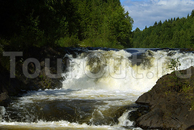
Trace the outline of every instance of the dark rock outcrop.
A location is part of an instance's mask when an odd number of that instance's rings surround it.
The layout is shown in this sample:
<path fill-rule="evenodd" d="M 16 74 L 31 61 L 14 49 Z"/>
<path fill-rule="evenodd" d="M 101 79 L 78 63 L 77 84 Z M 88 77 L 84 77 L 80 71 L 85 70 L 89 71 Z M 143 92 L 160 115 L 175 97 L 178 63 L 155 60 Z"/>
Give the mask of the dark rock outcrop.
<path fill-rule="evenodd" d="M 183 130 L 187 129 L 188 130 L 193 128 L 194 122 L 194 67 L 191 67 L 191 68 L 177 72 L 174 72 L 170 74 L 168 74 L 159 79 L 154 87 L 148 92 L 139 97 L 137 101 L 135 102 L 138 104 L 146 104 L 150 107 L 149 112 L 139 117 L 136 121 L 136 126 L 138 126 L 145 129 L 174 129 Z"/>
<path fill-rule="evenodd" d="M 60 88 L 62 85 L 61 81 L 62 79 L 61 74 L 60 72 L 59 75 L 61 76 L 56 77 L 49 77 L 46 73 L 46 71 L 50 71 L 48 72 L 52 74 L 57 74 L 57 69 L 62 69 L 62 73 L 65 70 L 68 60 L 69 59 L 63 58 L 67 52 L 66 53 L 65 48 L 55 48 L 55 49 L 48 47 L 44 47 L 40 48 L 34 47 L 35 48 L 31 48 L 28 50 L 23 51 L 23 56 L 17 56 L 16 59 L 15 78 L 11 78 L 9 68 L 10 70 L 9 63 L 10 57 L 0 56 L 0 105 L 4 105 L 9 99 L 10 96 L 17 96 L 22 94 L 30 90 L 47 89 Z M 29 58 L 33 58 L 37 60 L 40 64 L 40 68 L 38 76 L 34 78 L 30 78 L 25 76 L 23 70 L 24 66 L 24 62 Z M 27 67 L 27 70 L 29 74 L 34 74 L 36 67 L 33 63 L 29 63 Z M 59 59 L 59 57 L 62 61 L 62 65 L 60 67 L 62 68 L 58 68 L 57 63 L 57 59 Z M 49 64 L 51 65 L 49 67 L 45 66 L 45 60 L 46 58 L 50 60 Z M 7 62 L 8 63 L 3 63 L 3 62 Z"/>
<path fill-rule="evenodd" d="M 73 57 L 77 57 L 80 53 L 87 52 L 89 51 L 87 50 L 96 50 L 101 49 L 106 51 L 110 50 L 114 50 L 117 51 L 116 49 L 102 48 L 89 48 L 91 47 L 83 48 L 71 48 L 73 47 L 66 48 L 62 48 L 40 47 L 42 48 L 36 47 L 32 47 L 22 51 L 23 55 L 21 56 L 16 56 L 15 77 L 16 78 L 10 78 L 10 57 L 8 56 L 3 56 L 1 51 L 0 54 L 0 105 L 4 104 L 3 102 L 7 100 L 11 96 L 17 96 L 26 92 L 30 90 L 47 89 L 61 88 L 62 84 L 61 80 L 63 80 L 63 77 L 61 77 L 61 72 L 65 72 L 69 64 L 69 57 L 65 55 L 70 53 Z M 29 62 L 28 66 L 24 66 L 25 61 L 29 59 L 30 58 L 36 59 L 39 62 L 40 66 L 40 70 L 38 70 L 38 76 L 34 78 L 31 78 L 30 75 L 35 73 L 37 69 L 34 63 Z M 12 49 L 8 48 L 5 47 L 4 51 L 9 52 L 13 51 Z M 23 67 L 26 70 L 29 75 L 29 77 L 26 76 L 23 71 Z M 49 64 L 46 65 L 46 59 L 48 60 Z M 58 59 L 62 61 L 62 64 L 61 62 L 57 63 Z M 57 72 L 59 71 L 56 70 L 61 69 L 62 71 Z M 53 76 L 48 76 L 48 74 L 50 74 Z"/>

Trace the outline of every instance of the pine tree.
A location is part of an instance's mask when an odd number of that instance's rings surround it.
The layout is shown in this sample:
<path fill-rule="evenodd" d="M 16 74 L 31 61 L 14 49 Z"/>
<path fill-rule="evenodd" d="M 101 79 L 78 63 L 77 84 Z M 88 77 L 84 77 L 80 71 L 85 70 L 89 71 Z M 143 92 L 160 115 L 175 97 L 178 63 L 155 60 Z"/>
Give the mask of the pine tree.
<path fill-rule="evenodd" d="M 194 10 L 192 10 L 191 15 L 191 17 L 194 17 Z"/>
<path fill-rule="evenodd" d="M 158 25 L 157 21 L 155 21 L 154 26 L 157 26 Z"/>

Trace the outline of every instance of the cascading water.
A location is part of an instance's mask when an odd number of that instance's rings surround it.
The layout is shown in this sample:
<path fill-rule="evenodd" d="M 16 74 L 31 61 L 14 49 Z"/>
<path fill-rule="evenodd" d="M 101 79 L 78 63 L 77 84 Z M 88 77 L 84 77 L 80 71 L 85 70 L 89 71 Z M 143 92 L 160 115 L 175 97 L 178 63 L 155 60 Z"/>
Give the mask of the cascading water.
<path fill-rule="evenodd" d="M 0 129 L 77 129 L 141 129 L 133 127 L 133 122 L 129 120 L 128 116 L 130 112 L 134 110 L 133 106 L 135 101 L 140 95 L 149 90 L 155 85 L 157 80 L 164 75 L 173 71 L 169 68 L 169 64 L 171 64 L 172 59 L 178 59 L 177 62 L 180 62 L 180 66 L 173 69 L 185 69 L 194 66 L 194 53 L 181 53 L 179 50 L 145 49 L 127 49 L 118 51 L 112 50 L 108 51 L 98 50 L 89 51 L 82 53 L 75 58 L 69 54 L 70 63 L 67 72 L 63 74 L 64 80 L 62 89 L 31 91 L 21 97 L 15 98 L 9 106 L 5 108 L 0 106 L 0 118 L 2 121 L 0 124 Z"/>

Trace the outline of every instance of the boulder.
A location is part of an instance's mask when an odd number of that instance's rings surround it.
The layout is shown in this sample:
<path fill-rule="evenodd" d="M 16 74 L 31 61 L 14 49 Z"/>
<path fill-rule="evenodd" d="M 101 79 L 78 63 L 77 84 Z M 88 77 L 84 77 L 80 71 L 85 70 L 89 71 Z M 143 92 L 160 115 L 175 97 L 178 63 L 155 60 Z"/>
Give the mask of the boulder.
<path fill-rule="evenodd" d="M 150 110 L 146 113 L 142 115 L 135 121 L 135 125 L 142 128 L 147 129 L 178 129 L 182 130 L 189 129 L 193 129 L 194 123 L 194 71 L 194 67 L 189 68 L 189 69 L 171 73 L 166 75 L 159 79 L 154 87 L 149 91 L 140 96 L 136 102 L 138 104 L 148 105 Z M 190 76 L 185 76 L 189 71 Z M 180 75 L 184 75 L 185 77 L 184 77 Z"/>

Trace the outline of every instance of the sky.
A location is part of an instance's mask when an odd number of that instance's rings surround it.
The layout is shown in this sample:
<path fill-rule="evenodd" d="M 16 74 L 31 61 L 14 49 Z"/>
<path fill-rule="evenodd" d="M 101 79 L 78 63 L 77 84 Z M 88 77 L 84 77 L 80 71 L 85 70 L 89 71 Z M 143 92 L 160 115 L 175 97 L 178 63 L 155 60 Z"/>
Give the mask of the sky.
<path fill-rule="evenodd" d="M 134 22 L 133 25 L 133 29 L 134 31 L 137 27 L 141 30 L 142 30 L 146 27 L 145 26 L 149 27 L 154 25 L 155 21 L 159 22 L 161 20 L 162 22 L 166 20 L 167 19 L 175 18 L 180 17 L 178 18 L 187 17 L 188 13 L 190 15 L 192 10 L 194 9 L 194 0 L 120 0 L 121 3 L 125 10 L 129 12 L 129 16 L 133 18 Z"/>

